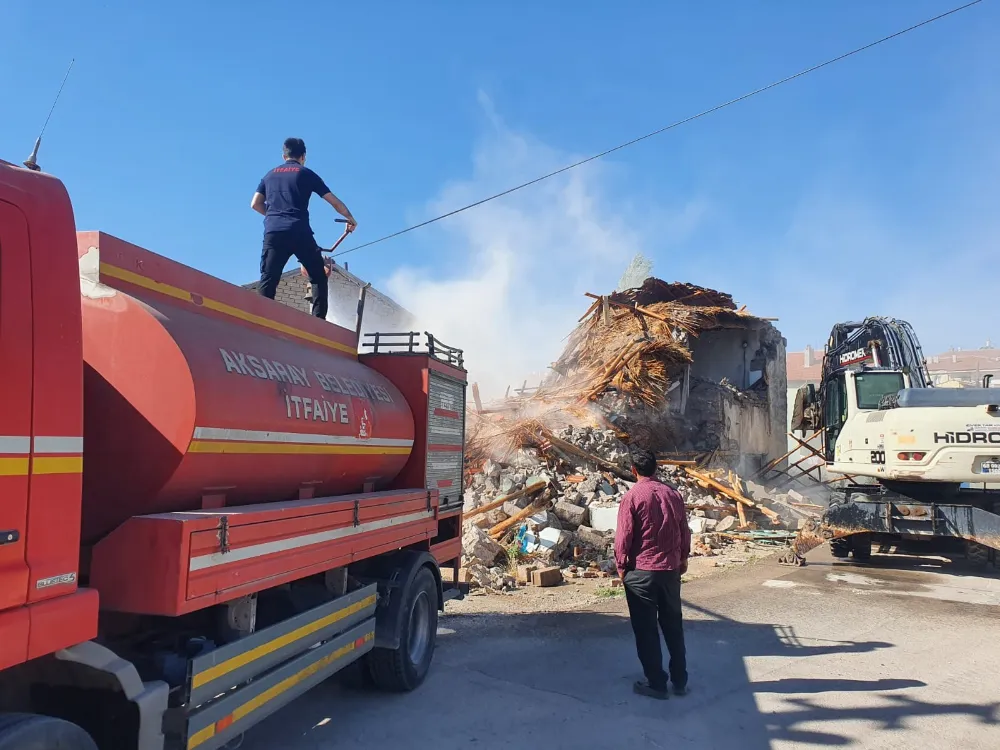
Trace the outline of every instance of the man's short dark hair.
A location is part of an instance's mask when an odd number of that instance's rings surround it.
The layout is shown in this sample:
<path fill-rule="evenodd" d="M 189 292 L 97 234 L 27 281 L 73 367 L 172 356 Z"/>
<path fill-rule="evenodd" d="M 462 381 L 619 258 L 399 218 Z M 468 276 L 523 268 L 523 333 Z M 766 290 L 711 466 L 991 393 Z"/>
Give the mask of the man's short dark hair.
<path fill-rule="evenodd" d="M 306 151 L 306 147 L 304 141 L 300 138 L 288 138 L 284 141 L 283 148 L 283 154 L 286 159 L 298 159 L 305 155 Z"/>
<path fill-rule="evenodd" d="M 638 474 L 643 477 L 651 477 L 655 475 L 657 467 L 657 462 L 655 454 L 649 449 L 638 447 L 632 447 L 630 450 L 630 456 L 632 464 Z"/>

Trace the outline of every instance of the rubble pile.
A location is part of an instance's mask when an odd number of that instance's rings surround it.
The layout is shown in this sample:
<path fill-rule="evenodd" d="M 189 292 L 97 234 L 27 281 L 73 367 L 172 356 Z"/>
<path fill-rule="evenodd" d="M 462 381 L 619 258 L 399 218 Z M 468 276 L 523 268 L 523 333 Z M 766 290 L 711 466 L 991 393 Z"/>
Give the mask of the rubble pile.
<path fill-rule="evenodd" d="M 615 578 L 613 547 L 619 502 L 634 483 L 625 468 L 629 465 L 628 447 L 614 430 L 566 427 L 554 432 L 541 449 L 521 448 L 508 465 L 488 458 L 479 471 L 471 474 L 465 495 L 463 549 L 464 582 L 484 590 L 504 592 L 534 582 L 530 571 L 560 567 L 564 578 Z M 794 491 L 775 493 L 753 482 L 742 482 L 733 472 L 697 468 L 664 460 L 658 471 L 659 478 L 677 488 L 684 499 L 692 535 L 692 555 L 710 557 L 763 545 L 784 545 L 805 518 L 817 517 L 819 507 Z M 553 573 L 545 573 L 535 585 L 552 585 Z"/>
<path fill-rule="evenodd" d="M 663 478 L 678 487 L 685 496 L 698 555 L 715 555 L 729 546 L 754 543 L 794 526 L 802 509 L 773 510 L 769 494 L 744 484 L 726 468 L 733 465 L 733 438 L 724 432 L 735 421 L 729 415 L 736 401 L 757 401 L 747 425 L 767 416 L 768 361 L 784 361 L 783 348 L 775 359 L 772 342 L 782 338 L 770 324 L 737 307 L 729 295 L 701 287 L 649 278 L 639 287 L 594 299 L 552 369 L 552 374 L 530 393 L 524 387 L 498 405 L 482 406 L 474 388 L 475 406 L 467 415 L 463 565 L 466 582 L 488 590 L 505 591 L 535 579 L 518 566 L 561 566 L 563 577 L 614 577 L 613 543 L 620 500 L 633 484 L 628 445 L 641 444 L 661 456 Z M 704 378 L 692 369 L 696 343 L 710 334 L 728 336 L 722 350 L 749 373 L 749 363 L 759 363 L 752 385 L 737 389 L 722 375 Z M 784 405 L 784 370 L 778 380 Z M 547 573 L 540 577 L 551 583 L 554 574 Z M 745 352 L 749 337 L 756 343 Z"/>

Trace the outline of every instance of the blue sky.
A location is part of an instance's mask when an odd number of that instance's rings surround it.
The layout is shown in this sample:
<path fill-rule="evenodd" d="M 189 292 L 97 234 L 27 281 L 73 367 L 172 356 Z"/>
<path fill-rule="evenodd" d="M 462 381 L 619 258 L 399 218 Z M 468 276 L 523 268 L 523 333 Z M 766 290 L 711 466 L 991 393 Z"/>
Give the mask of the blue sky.
<path fill-rule="evenodd" d="M 73 196 L 79 228 L 106 231 L 236 283 L 255 280 L 262 224 L 247 205 L 259 177 L 274 164 L 286 135 L 305 137 L 313 166 L 359 218 L 358 242 L 370 240 L 683 117 L 952 7 L 942 0 L 864 0 L 649 2 L 562 2 L 300 3 L 283 7 L 261 2 L 99 3 L 7 0 L 1 5 L 0 156 L 18 162 L 26 156 L 71 56 L 77 63 L 47 132 L 40 162 L 64 180 Z M 995 274 L 1000 222 L 1000 141 L 996 136 L 1000 8 L 989 0 L 981 5 L 771 92 L 665 134 L 551 181 L 401 238 L 346 256 L 352 270 L 398 297 L 448 342 L 467 347 L 476 378 L 497 387 L 557 358 L 560 340 L 587 306 L 583 291 L 608 291 L 636 251 L 649 256 L 657 276 L 724 289 L 761 316 L 776 316 L 792 350 L 823 343 L 833 322 L 878 313 L 908 318 L 930 351 L 1000 340 Z M 315 204 L 313 223 L 322 244 L 337 237 L 332 211 Z"/>

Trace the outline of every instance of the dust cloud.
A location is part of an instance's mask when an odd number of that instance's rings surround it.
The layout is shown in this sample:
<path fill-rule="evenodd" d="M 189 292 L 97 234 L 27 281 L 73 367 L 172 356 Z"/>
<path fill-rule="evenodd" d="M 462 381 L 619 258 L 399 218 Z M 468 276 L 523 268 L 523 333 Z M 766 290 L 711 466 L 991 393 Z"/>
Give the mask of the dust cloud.
<path fill-rule="evenodd" d="M 610 200 L 606 194 L 616 174 L 613 162 L 587 165 L 443 221 L 431 233 L 439 259 L 435 270 L 413 266 L 401 268 L 387 281 L 386 292 L 415 315 L 421 330 L 432 331 L 443 343 L 463 347 L 471 382 L 478 382 L 484 400 L 501 397 L 509 386 L 536 385 L 562 350 L 565 340 L 589 305 L 585 292 L 606 293 L 613 291 L 627 265 L 647 242 L 632 206 Z M 452 210 L 571 162 L 579 157 L 559 152 L 526 135 L 509 130 L 498 120 L 485 97 L 480 97 L 493 126 L 474 151 L 471 177 L 447 184 L 425 210 L 428 217 Z"/>

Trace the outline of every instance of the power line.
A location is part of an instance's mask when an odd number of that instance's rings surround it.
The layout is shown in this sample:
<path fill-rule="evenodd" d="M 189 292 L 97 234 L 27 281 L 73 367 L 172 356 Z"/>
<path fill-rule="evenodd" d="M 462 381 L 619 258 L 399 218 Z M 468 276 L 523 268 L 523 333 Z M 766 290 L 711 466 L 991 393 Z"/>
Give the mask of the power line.
<path fill-rule="evenodd" d="M 338 257 L 388 240 L 429 225 L 523 189 L 661 134 L 668 131 L 706 116 L 841 61 L 925 26 L 967 9 L 982 2 L 981 0 L 972 1 L 840 55 L 698 113 L 636 138 L 503 191 L 430 219 L 382 237 L 337 253 L 333 257 Z"/>

